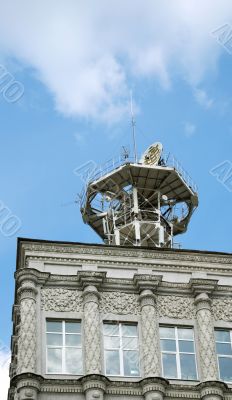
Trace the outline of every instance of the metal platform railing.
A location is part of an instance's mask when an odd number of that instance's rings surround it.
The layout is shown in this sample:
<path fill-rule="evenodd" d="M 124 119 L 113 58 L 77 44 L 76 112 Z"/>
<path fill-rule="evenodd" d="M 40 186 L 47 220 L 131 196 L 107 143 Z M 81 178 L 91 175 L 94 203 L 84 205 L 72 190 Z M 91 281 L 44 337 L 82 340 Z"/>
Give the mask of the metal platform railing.
<path fill-rule="evenodd" d="M 130 157 L 123 159 L 120 157 L 116 157 L 109 160 L 102 165 L 98 166 L 93 170 L 92 168 L 86 175 L 86 188 L 89 183 L 94 181 L 110 173 L 114 170 L 126 164 L 130 163 L 134 164 L 143 165 L 139 162 L 136 163 L 134 157 Z M 198 189 L 196 184 L 181 164 L 173 155 L 169 154 L 168 156 L 162 154 L 160 166 L 165 167 L 169 167 L 173 168 L 177 171 L 184 181 L 193 191 L 193 192 L 197 193 Z"/>

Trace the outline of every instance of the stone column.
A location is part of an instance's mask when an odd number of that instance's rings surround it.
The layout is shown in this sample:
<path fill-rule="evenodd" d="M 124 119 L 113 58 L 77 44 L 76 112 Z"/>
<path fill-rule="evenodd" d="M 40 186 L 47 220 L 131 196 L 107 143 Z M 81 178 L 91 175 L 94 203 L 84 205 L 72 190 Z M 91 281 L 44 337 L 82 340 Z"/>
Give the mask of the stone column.
<path fill-rule="evenodd" d="M 160 377 L 161 375 L 160 341 L 159 338 L 159 323 L 158 312 L 156 302 L 156 297 L 154 294 L 163 276 L 144 275 L 134 274 L 134 282 L 136 286 L 139 290 L 140 294 L 139 298 L 141 310 L 141 332 L 142 336 L 141 341 L 142 348 L 143 362 L 144 378 L 153 377 Z"/>
<path fill-rule="evenodd" d="M 79 280 L 83 288 L 84 314 L 83 318 L 84 332 L 84 342 L 85 364 L 85 374 L 101 374 L 101 341 L 100 328 L 99 305 L 99 301 L 100 295 L 98 289 L 100 285 L 105 277 L 105 273 L 97 272 L 78 272 Z"/>
<path fill-rule="evenodd" d="M 37 343 L 36 339 L 37 335 L 36 323 L 37 323 L 36 301 L 36 297 L 37 293 L 36 284 L 37 280 L 35 275 L 29 271 L 20 271 L 16 276 L 16 280 L 19 287 L 17 291 L 17 296 L 19 304 L 20 312 L 20 322 L 18 344 L 17 370 L 17 374 L 28 373 L 36 373 L 36 363 Z"/>
<path fill-rule="evenodd" d="M 191 287 L 195 296 L 196 315 L 197 325 L 197 332 L 199 353 L 200 359 L 201 381 L 214 381 L 218 380 L 217 360 L 216 353 L 215 339 L 214 330 L 214 324 L 212 312 L 211 307 L 211 300 L 209 296 L 215 289 L 217 285 L 218 280 L 196 279 L 191 279 L 190 282 Z"/>

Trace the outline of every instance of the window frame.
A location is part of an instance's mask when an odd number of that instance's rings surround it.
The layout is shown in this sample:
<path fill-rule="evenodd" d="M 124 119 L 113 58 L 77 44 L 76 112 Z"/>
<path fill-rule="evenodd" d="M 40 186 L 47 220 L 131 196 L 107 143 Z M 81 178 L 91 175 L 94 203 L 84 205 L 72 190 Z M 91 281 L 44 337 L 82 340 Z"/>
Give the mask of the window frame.
<path fill-rule="evenodd" d="M 46 318 L 45 323 L 45 340 L 46 356 L 45 354 L 46 360 L 46 374 L 51 375 L 64 375 L 79 376 L 83 374 L 83 354 L 82 337 L 83 339 L 82 330 L 82 324 L 80 319 L 68 319 L 50 318 Z M 66 366 L 66 349 L 76 349 L 80 350 L 81 354 L 81 367 L 79 373 L 75 373 L 67 372 L 65 368 Z M 48 349 L 61 349 L 61 372 L 48 372 Z M 61 335 L 62 339 L 62 346 L 56 345 L 48 345 L 47 340 L 47 334 L 56 334 Z M 66 335 L 73 335 L 80 336 L 81 340 L 80 341 L 80 346 L 69 346 L 65 344 L 65 339 Z M 65 325 L 67 323 L 72 323 L 72 322 L 80 324 L 80 333 L 76 333 L 66 332 Z M 47 322 L 57 322 L 61 323 L 62 327 L 62 331 L 60 332 L 49 331 L 47 328 Z"/>
<path fill-rule="evenodd" d="M 104 372 L 106 376 L 111 376 L 129 378 L 140 378 L 141 376 L 140 350 L 139 339 L 139 327 L 138 322 L 134 321 L 129 322 L 125 321 L 116 322 L 112 321 L 103 321 L 103 335 L 104 367 Z M 138 356 L 138 368 L 139 372 L 138 375 L 125 375 L 124 372 L 125 368 L 124 361 L 123 357 L 124 351 L 136 351 Z M 119 364 L 120 374 L 108 374 L 107 372 L 106 353 L 108 351 L 117 351 L 119 354 Z M 122 325 L 125 325 L 136 326 L 137 336 L 123 336 L 122 329 Z M 105 337 L 119 337 L 119 348 L 116 348 L 112 347 L 106 348 L 105 343 Z M 124 347 L 123 346 L 123 338 L 136 338 L 137 340 L 137 345 L 136 349 L 128 349 Z M 119 327 L 119 335 L 108 335 L 104 333 L 104 325 L 115 325 Z"/>
<path fill-rule="evenodd" d="M 195 330 L 193 326 L 175 325 L 164 324 L 160 324 L 158 328 L 174 328 L 175 336 L 173 339 L 169 338 L 161 338 L 160 336 L 160 348 L 161 358 L 162 376 L 167 379 L 172 380 L 196 381 L 200 380 L 199 379 L 198 369 L 197 358 L 197 353 L 195 335 Z M 196 378 L 194 379 L 190 379 L 182 378 L 181 375 L 181 368 L 180 355 L 183 354 L 194 355 L 196 374 Z M 161 356 L 164 354 L 170 354 L 175 355 L 176 363 L 176 367 L 177 377 L 173 378 L 168 377 L 164 375 L 163 357 Z M 161 340 L 171 340 L 175 341 L 176 349 L 176 351 L 162 350 L 161 345 Z M 184 352 L 180 351 L 179 346 L 179 341 L 188 341 L 193 343 L 193 346 L 194 352 Z M 191 329 L 191 330 L 193 334 L 193 339 L 179 339 L 178 334 L 178 329 Z"/>
<path fill-rule="evenodd" d="M 217 343 L 221 343 L 223 344 L 230 343 L 231 348 L 232 350 L 232 329 L 230 328 L 216 328 L 215 327 L 214 332 L 219 331 L 229 332 L 230 338 L 230 342 L 225 342 L 216 340 L 216 334 L 215 337 L 215 345 L 217 361 L 218 371 L 219 375 L 219 379 L 226 383 L 231 384 L 232 383 L 232 379 L 229 381 L 224 380 L 221 376 L 221 374 L 219 362 L 219 357 L 226 358 L 228 358 L 232 360 L 232 354 L 230 355 L 222 354 L 218 354 L 217 349 Z"/>

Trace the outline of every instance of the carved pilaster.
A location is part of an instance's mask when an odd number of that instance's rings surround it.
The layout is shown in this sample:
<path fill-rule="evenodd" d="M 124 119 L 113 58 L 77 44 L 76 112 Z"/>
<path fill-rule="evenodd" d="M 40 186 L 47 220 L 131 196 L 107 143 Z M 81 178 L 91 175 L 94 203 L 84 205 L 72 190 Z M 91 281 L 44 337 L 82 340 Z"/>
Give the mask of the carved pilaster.
<path fill-rule="evenodd" d="M 83 321 L 84 327 L 84 336 L 85 358 L 85 374 L 101 374 L 101 344 L 100 329 L 99 306 L 99 301 L 100 295 L 97 288 L 100 286 L 105 277 L 105 273 L 91 272 L 82 272 L 78 274 L 78 276 L 83 288 L 84 288 L 82 296 L 83 296 L 83 300 L 84 306 L 83 305 L 84 313 Z"/>
<path fill-rule="evenodd" d="M 197 323 L 198 343 L 200 360 L 201 378 L 202 381 L 214 381 L 218 379 L 217 363 L 215 343 L 214 329 L 214 325 L 212 312 L 211 307 L 211 300 L 209 296 L 216 287 L 217 281 L 210 280 L 204 279 L 205 280 L 191 279 L 190 283 L 195 296 L 196 316 Z"/>
<path fill-rule="evenodd" d="M 141 310 L 141 319 L 142 347 L 143 361 L 144 377 L 156 377 L 161 376 L 160 342 L 159 339 L 159 322 L 157 306 L 156 301 L 156 297 L 153 292 L 157 287 L 162 277 L 158 277 L 147 275 L 139 275 L 135 274 L 134 278 L 134 282 L 136 286 L 139 290 L 140 294 L 139 298 Z"/>
<path fill-rule="evenodd" d="M 17 369 L 17 374 L 19 374 L 27 372 L 36 373 L 36 349 L 37 351 L 36 338 L 37 334 L 36 329 L 36 297 L 37 293 L 36 284 L 36 279 L 28 273 L 23 273 L 18 279 L 19 288 L 17 294 L 18 299 L 20 308 L 20 322 L 18 344 Z"/>

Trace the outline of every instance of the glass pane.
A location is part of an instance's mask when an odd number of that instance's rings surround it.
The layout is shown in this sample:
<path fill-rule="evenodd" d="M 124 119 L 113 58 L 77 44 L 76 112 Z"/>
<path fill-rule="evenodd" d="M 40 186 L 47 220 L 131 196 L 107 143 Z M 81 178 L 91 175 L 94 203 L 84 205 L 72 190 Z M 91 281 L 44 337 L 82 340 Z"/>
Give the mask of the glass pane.
<path fill-rule="evenodd" d="M 104 324 L 103 326 L 104 330 L 104 334 L 107 335 L 119 335 L 119 325 L 115 324 Z"/>
<path fill-rule="evenodd" d="M 175 329 L 172 327 L 160 327 L 160 337 L 162 338 L 166 338 L 175 339 Z"/>
<path fill-rule="evenodd" d="M 182 379 L 191 380 L 196 380 L 197 378 L 195 360 L 195 356 L 193 355 L 186 354 L 182 354 L 180 355 L 181 373 L 181 377 Z"/>
<path fill-rule="evenodd" d="M 62 334 L 47 334 L 47 345 L 50 346 L 62 346 L 62 338 L 63 340 Z"/>
<path fill-rule="evenodd" d="M 123 351 L 123 355 L 124 371 L 124 375 L 127 376 L 139 376 L 139 361 L 138 352 L 136 351 Z"/>
<path fill-rule="evenodd" d="M 47 372 L 50 373 L 61 373 L 62 371 L 62 349 L 54 349 L 48 348 L 47 351 Z"/>
<path fill-rule="evenodd" d="M 104 337 L 105 349 L 109 349 L 116 348 L 116 349 L 120 347 L 120 340 L 119 336 L 106 336 Z"/>
<path fill-rule="evenodd" d="M 120 375 L 120 369 L 119 352 L 117 351 L 105 351 L 106 369 L 106 375 Z"/>
<path fill-rule="evenodd" d="M 178 328 L 178 338 L 181 339 L 192 339 L 193 341 L 193 329 L 189 328 Z"/>
<path fill-rule="evenodd" d="M 138 341 L 137 337 L 124 337 L 123 336 L 122 341 L 123 348 L 130 350 L 130 349 L 134 350 L 132 349 L 137 349 L 138 347 Z"/>
<path fill-rule="evenodd" d="M 162 339 L 161 342 L 161 350 L 164 351 L 171 351 L 175 352 L 176 350 L 176 342 L 173 340 L 168 340 Z"/>
<path fill-rule="evenodd" d="M 223 342 L 230 342 L 230 333 L 229 331 L 217 330 L 215 332 L 216 341 Z"/>
<path fill-rule="evenodd" d="M 220 375 L 220 379 L 228 382 L 232 382 L 232 358 L 228 357 L 219 357 L 219 365 Z"/>
<path fill-rule="evenodd" d="M 47 332 L 58 332 L 62 333 L 62 322 L 60 321 L 61 322 L 55 321 L 47 321 L 46 326 L 47 324 Z"/>
<path fill-rule="evenodd" d="M 216 347 L 218 355 L 219 354 L 228 355 L 232 355 L 232 351 L 231 344 L 229 343 L 216 343 Z"/>
<path fill-rule="evenodd" d="M 187 352 L 194 353 L 194 345 L 193 341 L 189 341 L 179 340 L 179 350 L 180 352 L 184 352 L 189 353 Z"/>
<path fill-rule="evenodd" d="M 81 349 L 77 349 L 73 348 L 72 349 L 66 348 L 65 352 L 66 372 L 66 373 L 73 374 L 81 374 L 82 370 L 82 356 Z"/>
<path fill-rule="evenodd" d="M 162 356 L 163 365 L 163 369 L 164 377 L 169 378 L 177 378 L 176 358 L 177 357 L 173 354 L 167 354 L 163 353 Z"/>
<path fill-rule="evenodd" d="M 137 338 L 137 325 L 131 325 L 123 324 L 122 327 L 122 335 L 125 336 L 136 336 Z"/>
<path fill-rule="evenodd" d="M 73 334 L 66 334 L 65 337 L 65 345 L 68 346 L 81 346 L 81 335 Z"/>
<path fill-rule="evenodd" d="M 65 322 L 65 332 L 68 333 L 81 333 L 81 323 L 77 322 Z"/>

